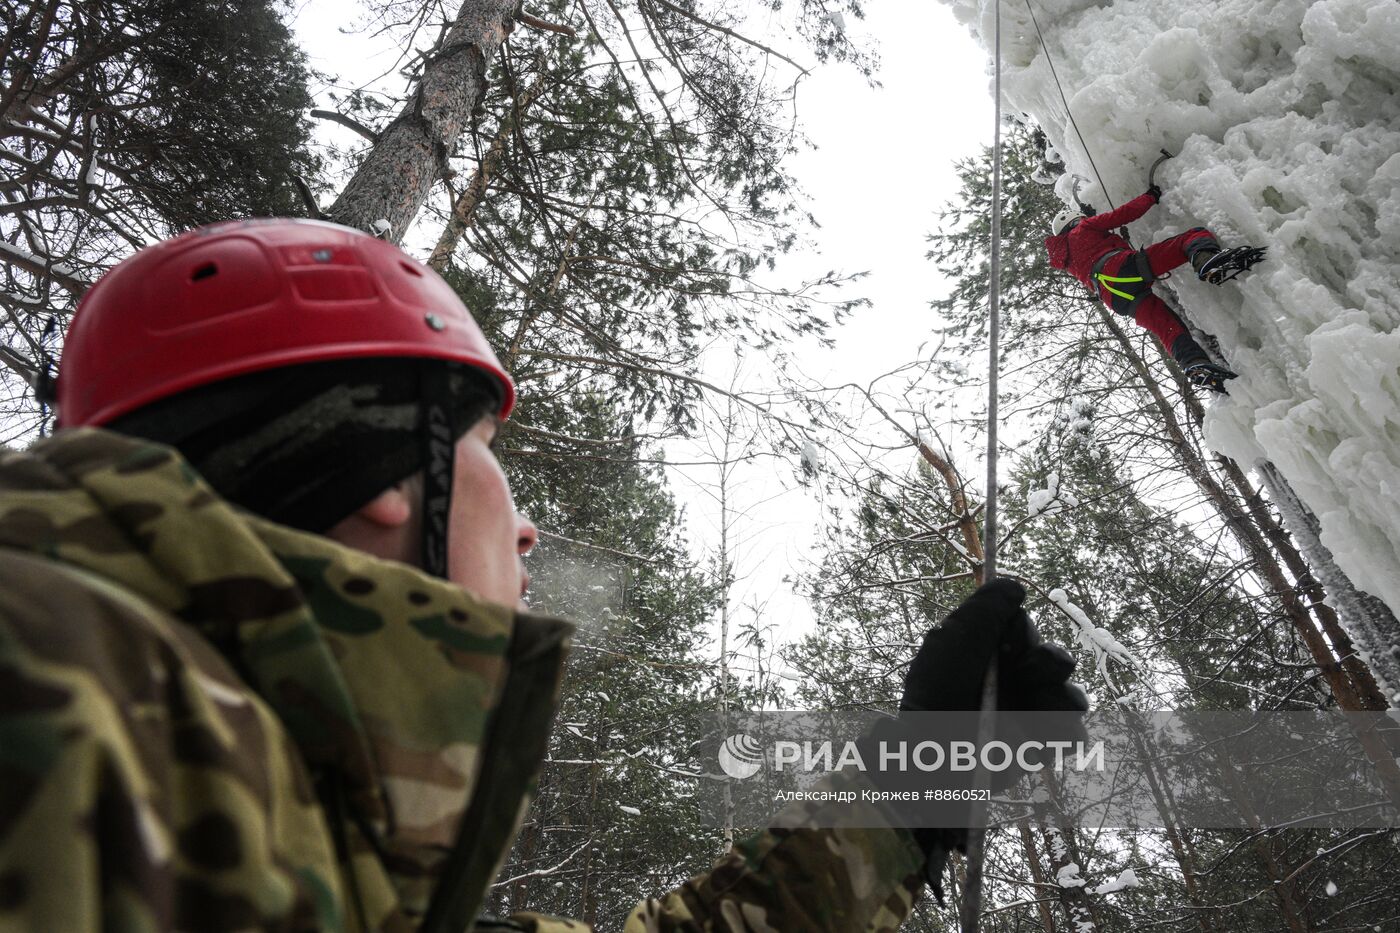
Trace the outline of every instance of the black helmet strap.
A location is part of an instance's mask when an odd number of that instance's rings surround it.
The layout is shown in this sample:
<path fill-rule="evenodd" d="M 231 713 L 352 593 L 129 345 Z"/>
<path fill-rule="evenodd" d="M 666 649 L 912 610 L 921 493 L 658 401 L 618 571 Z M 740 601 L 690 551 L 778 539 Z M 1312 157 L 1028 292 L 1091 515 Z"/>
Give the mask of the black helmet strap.
<path fill-rule="evenodd" d="M 421 367 L 420 393 L 421 405 L 420 440 L 422 447 L 423 479 L 422 500 L 422 569 L 431 575 L 446 579 L 448 571 L 448 534 L 455 456 L 455 439 L 447 406 L 452 399 L 447 368 L 435 361 Z"/>

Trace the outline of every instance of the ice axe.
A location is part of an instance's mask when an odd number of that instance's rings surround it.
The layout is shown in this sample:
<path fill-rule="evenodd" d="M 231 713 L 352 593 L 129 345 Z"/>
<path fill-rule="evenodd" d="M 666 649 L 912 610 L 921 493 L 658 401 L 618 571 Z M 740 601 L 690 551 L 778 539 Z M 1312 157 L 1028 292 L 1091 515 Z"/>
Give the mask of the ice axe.
<path fill-rule="evenodd" d="M 1149 169 L 1148 178 L 1148 185 L 1149 189 L 1155 186 L 1155 176 L 1158 168 L 1166 160 L 1175 157 L 1167 149 L 1161 148 L 1159 157 L 1152 163 Z M 1132 241 L 1125 226 L 1119 230 L 1121 236 L 1126 240 Z"/>
<path fill-rule="evenodd" d="M 1151 165 L 1148 176 L 1149 187 L 1155 186 L 1155 177 L 1158 167 L 1166 160 L 1175 157 L 1167 150 L 1163 148 L 1159 150 L 1161 154 Z"/>
<path fill-rule="evenodd" d="M 1076 174 L 1074 177 L 1074 184 L 1072 190 L 1072 197 L 1083 216 L 1088 217 L 1095 216 L 1097 212 L 1093 207 L 1085 204 L 1079 197 L 1078 193 L 1081 187 L 1081 183 L 1088 180 Z"/>

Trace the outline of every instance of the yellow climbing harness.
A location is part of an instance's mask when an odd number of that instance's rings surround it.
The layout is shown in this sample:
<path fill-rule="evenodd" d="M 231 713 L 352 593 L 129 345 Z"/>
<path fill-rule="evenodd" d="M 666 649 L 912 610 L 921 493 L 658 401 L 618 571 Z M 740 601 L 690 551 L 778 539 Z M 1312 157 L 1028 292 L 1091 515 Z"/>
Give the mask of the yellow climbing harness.
<path fill-rule="evenodd" d="M 1130 283 L 1140 283 L 1144 281 L 1143 276 L 1117 277 L 1098 272 L 1095 277 L 1102 287 L 1114 295 L 1119 296 L 1130 301 L 1139 296 L 1116 289 L 1109 282 L 1125 284 Z"/>
<path fill-rule="evenodd" d="M 1150 266 L 1144 253 L 1123 249 L 1117 249 L 1104 254 L 1095 261 L 1091 270 L 1092 281 L 1107 294 L 1100 295 L 1115 313 L 1131 315 L 1140 299 L 1149 292 L 1155 277 L 1150 274 Z M 1120 273 L 1138 273 L 1111 275 L 1102 271 L 1111 260 L 1125 254 L 1129 256 L 1116 271 Z"/>

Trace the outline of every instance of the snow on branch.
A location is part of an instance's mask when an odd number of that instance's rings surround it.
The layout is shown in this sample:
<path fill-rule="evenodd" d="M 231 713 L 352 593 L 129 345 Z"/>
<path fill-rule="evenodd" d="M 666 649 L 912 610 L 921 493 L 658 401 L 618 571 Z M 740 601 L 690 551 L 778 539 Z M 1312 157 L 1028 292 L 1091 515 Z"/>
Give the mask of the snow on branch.
<path fill-rule="evenodd" d="M 1062 888 L 1076 888 L 1085 887 L 1087 883 L 1079 874 L 1080 870 L 1079 865 L 1073 861 L 1061 866 L 1057 872 L 1056 879 L 1057 885 Z"/>
<path fill-rule="evenodd" d="M 1056 587 L 1047 594 L 1050 600 L 1068 616 L 1078 629 L 1077 642 L 1093 653 L 1097 669 L 1104 678 L 1111 681 L 1107 668 L 1108 658 L 1133 668 L 1141 669 L 1143 665 L 1130 650 L 1119 642 L 1104 628 L 1095 626 L 1084 611 L 1069 600 L 1064 590 Z"/>
<path fill-rule="evenodd" d="M 79 277 L 73 268 L 65 264 L 53 262 L 51 258 L 39 256 L 11 243 L 0 241 L 0 261 L 19 268 L 37 277 L 49 278 L 74 295 L 81 295 L 91 285 Z"/>
<path fill-rule="evenodd" d="M 495 883 L 491 886 L 493 890 L 501 888 L 524 880 L 549 876 L 559 871 L 575 857 L 593 844 L 593 840 L 590 838 L 571 851 L 561 860 L 549 868 L 533 870 Z"/>
<path fill-rule="evenodd" d="M 1089 889 L 1090 893 L 1097 894 L 1106 894 L 1115 893 L 1127 889 L 1140 887 L 1140 882 L 1132 868 L 1125 868 L 1117 877 L 1102 884 Z"/>
<path fill-rule="evenodd" d="M 1046 488 L 1031 491 L 1027 501 L 1029 517 L 1034 518 L 1042 515 L 1051 516 L 1080 505 L 1079 500 L 1060 486 L 1060 476 L 1056 473 L 1050 473 L 1046 478 Z"/>

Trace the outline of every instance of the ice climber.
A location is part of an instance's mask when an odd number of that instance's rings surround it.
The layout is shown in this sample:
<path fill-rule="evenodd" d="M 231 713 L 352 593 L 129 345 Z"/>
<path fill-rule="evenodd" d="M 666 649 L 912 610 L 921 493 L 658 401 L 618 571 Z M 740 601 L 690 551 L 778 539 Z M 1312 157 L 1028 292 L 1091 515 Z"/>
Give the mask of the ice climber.
<path fill-rule="evenodd" d="M 1225 382 L 1237 375 L 1212 361 L 1187 330 L 1180 318 L 1152 291 L 1152 283 L 1189 261 L 1201 281 L 1222 285 L 1264 258 L 1264 250 L 1248 246 L 1222 250 L 1213 233 L 1202 226 L 1138 250 L 1113 230 L 1144 216 L 1161 199 L 1162 189 L 1154 183 L 1146 192 L 1109 213 L 1086 216 L 1075 210 L 1063 210 L 1052 222 L 1052 234 L 1045 241 L 1052 267 L 1070 272 L 1116 313 L 1129 316 L 1160 339 L 1193 384 L 1218 392 L 1225 392 Z"/>
<path fill-rule="evenodd" d="M 480 917 L 491 883 L 510 848 L 547 747 L 572 626 L 525 610 L 525 556 L 537 532 L 517 510 L 492 445 L 516 391 L 460 298 L 433 272 L 386 242 L 321 221 L 262 220 L 221 223 L 149 247 L 118 265 L 83 296 L 69 333 L 57 387 L 61 429 L 27 449 L 0 456 L 0 928 L 71 933 L 145 931 L 584 931 L 585 924 L 525 912 L 495 921 Z M 899 925 L 960 831 L 820 828 L 814 803 L 800 803 L 681 887 L 641 902 L 626 921 L 625 933 L 884 930 Z M 980 589 L 928 636 L 907 678 L 903 710 L 976 709 L 982 671 L 997 654 L 1006 708 L 1083 710 L 1068 654 L 1035 638 L 1018 584 L 1001 580 Z"/>

